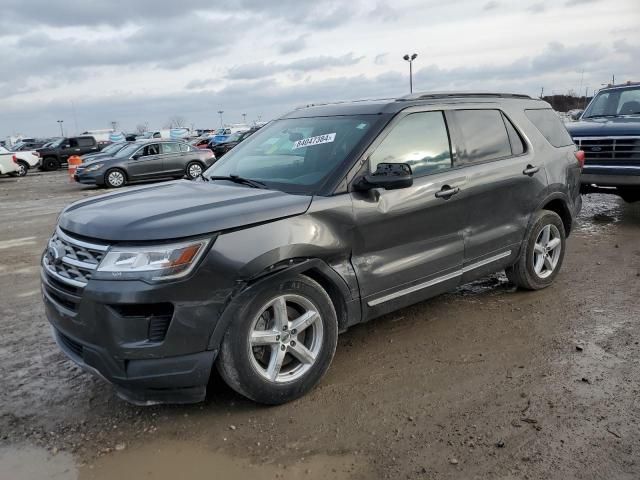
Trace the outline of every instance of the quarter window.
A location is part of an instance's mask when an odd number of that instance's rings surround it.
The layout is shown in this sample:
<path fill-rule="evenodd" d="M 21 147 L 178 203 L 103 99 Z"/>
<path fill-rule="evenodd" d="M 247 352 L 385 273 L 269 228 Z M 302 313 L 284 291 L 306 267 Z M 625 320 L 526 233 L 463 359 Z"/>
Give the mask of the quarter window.
<path fill-rule="evenodd" d="M 511 146 L 505 123 L 499 110 L 457 110 L 452 112 L 462 137 L 462 143 L 460 147 L 459 164 L 464 165 L 479 163 L 510 156 L 512 155 Z"/>
<path fill-rule="evenodd" d="M 538 109 L 534 110 L 525 110 L 525 114 L 552 146 L 557 147 L 568 146 L 573 144 L 573 141 L 557 114 L 551 109 Z"/>
<path fill-rule="evenodd" d="M 449 139 L 443 113 L 439 111 L 409 114 L 399 121 L 370 157 L 370 165 L 371 171 L 375 171 L 378 163 L 405 163 L 411 166 L 414 176 L 426 175 L 451 167 L 451 153 Z"/>
<path fill-rule="evenodd" d="M 193 150 L 193 148 L 188 145 L 184 143 L 180 143 L 179 146 L 181 152 L 188 152 Z"/>
<path fill-rule="evenodd" d="M 84 137 L 84 138 L 81 137 L 77 139 L 77 143 L 79 147 L 90 147 L 94 145 L 94 139 L 92 138 L 88 138 Z"/>
<path fill-rule="evenodd" d="M 523 154 L 526 148 L 523 141 L 520 135 L 515 128 L 511 121 L 503 113 L 503 118 L 507 131 L 509 139 L 511 146 L 512 155 L 518 155 Z"/>

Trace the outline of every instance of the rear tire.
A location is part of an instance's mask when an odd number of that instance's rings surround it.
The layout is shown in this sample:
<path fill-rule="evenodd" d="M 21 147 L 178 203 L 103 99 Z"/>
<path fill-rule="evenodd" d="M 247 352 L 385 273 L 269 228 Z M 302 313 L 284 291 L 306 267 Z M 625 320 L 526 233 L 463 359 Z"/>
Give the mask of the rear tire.
<path fill-rule="evenodd" d="M 114 168 L 109 170 L 105 173 L 104 180 L 106 188 L 120 188 L 126 184 L 126 175 L 124 171 L 118 168 Z"/>
<path fill-rule="evenodd" d="M 238 393 L 256 402 L 273 405 L 289 402 L 305 394 L 316 385 L 328 369 L 336 349 L 338 331 L 337 316 L 332 302 L 326 291 L 316 282 L 302 274 L 279 282 L 265 285 L 251 300 L 237 310 L 223 339 L 217 363 L 217 368 L 225 382 Z"/>
<path fill-rule="evenodd" d="M 17 176 L 22 177 L 26 176 L 28 172 L 29 168 L 29 166 L 26 162 L 22 160 L 18 160 L 18 165 L 20 170 L 17 172 Z"/>
<path fill-rule="evenodd" d="M 536 290 L 545 288 L 552 284 L 562 265 L 565 253 L 566 239 L 565 227 L 559 215 L 549 210 L 541 210 L 536 213 L 533 222 L 526 235 L 519 258 L 515 264 L 505 269 L 508 279 L 518 287 L 529 290 Z"/>
<path fill-rule="evenodd" d="M 198 177 L 204 170 L 204 166 L 201 162 L 197 161 L 192 161 L 187 164 L 185 171 L 187 178 L 192 180 Z"/>
<path fill-rule="evenodd" d="M 42 170 L 47 171 L 51 171 L 58 170 L 60 167 L 60 163 L 58 159 L 54 157 L 45 157 L 42 161 Z"/>

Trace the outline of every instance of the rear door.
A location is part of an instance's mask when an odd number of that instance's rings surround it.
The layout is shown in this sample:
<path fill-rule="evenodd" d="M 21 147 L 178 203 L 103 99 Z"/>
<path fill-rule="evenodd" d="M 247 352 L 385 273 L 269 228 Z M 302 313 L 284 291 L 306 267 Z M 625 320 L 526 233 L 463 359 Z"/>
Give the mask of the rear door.
<path fill-rule="evenodd" d="M 368 167 L 371 172 L 375 171 L 377 164 L 383 162 L 406 163 L 411 166 L 414 177 L 413 187 L 396 190 L 377 189 L 366 192 L 351 192 L 356 232 L 352 249 L 352 262 L 357 274 L 364 308 L 372 310 L 371 315 L 381 314 L 453 288 L 459 283 L 464 251 L 463 232 L 466 206 L 458 198 L 467 181 L 465 173 L 452 168 L 452 152 L 445 118 L 442 111 L 414 111 L 414 113 L 400 114 L 374 144 L 368 153 Z"/>
<path fill-rule="evenodd" d="M 98 147 L 96 142 L 93 137 L 79 137 L 76 139 L 77 143 L 78 153 L 75 155 L 81 155 L 98 152 Z"/>
<path fill-rule="evenodd" d="M 178 142 L 165 142 L 161 144 L 163 161 L 163 169 L 166 174 L 170 176 L 175 176 L 180 174 L 184 174 L 187 161 L 188 162 L 187 153 L 183 152 Z"/>
<path fill-rule="evenodd" d="M 159 143 L 149 143 L 137 151 L 127 162 L 128 175 L 130 179 L 135 180 L 149 179 L 162 176 L 163 172 L 163 159 L 161 153 L 161 148 Z"/>
<path fill-rule="evenodd" d="M 516 258 L 530 218 L 547 186 L 545 166 L 541 159 L 535 159 L 531 147 L 502 110 L 485 108 L 453 110 L 448 112 L 458 155 L 456 165 L 466 176 L 468 180 L 465 191 L 466 219 L 467 225 L 464 232 L 465 253 L 463 283 L 488 273 L 495 271 L 510 263 Z"/>

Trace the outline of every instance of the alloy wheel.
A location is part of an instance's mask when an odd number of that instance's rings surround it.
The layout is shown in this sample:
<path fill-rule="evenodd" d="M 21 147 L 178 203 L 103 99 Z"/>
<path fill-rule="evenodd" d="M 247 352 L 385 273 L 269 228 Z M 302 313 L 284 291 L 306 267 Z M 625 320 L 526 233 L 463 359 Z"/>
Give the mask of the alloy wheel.
<path fill-rule="evenodd" d="M 262 377 L 271 382 L 278 383 L 290 382 L 298 379 L 307 373 L 315 363 L 322 347 L 323 339 L 323 324 L 318 308 L 308 299 L 300 295 L 289 294 L 276 297 L 267 303 L 252 321 L 248 346 L 252 366 Z"/>
<path fill-rule="evenodd" d="M 562 241 L 560 233 L 557 227 L 552 224 L 548 224 L 543 227 L 538 236 L 534 245 L 533 260 L 533 265 L 535 273 L 541 278 L 547 278 L 553 273 L 559 261 L 562 249 Z"/>
<path fill-rule="evenodd" d="M 200 164 L 196 163 L 194 163 L 190 165 L 188 170 L 188 174 L 190 178 L 195 178 L 197 177 L 201 174 L 203 170 Z"/>
<path fill-rule="evenodd" d="M 107 179 L 109 184 L 114 187 L 119 187 L 123 185 L 125 181 L 125 180 L 124 176 L 122 172 L 116 170 L 116 171 L 109 172 Z"/>

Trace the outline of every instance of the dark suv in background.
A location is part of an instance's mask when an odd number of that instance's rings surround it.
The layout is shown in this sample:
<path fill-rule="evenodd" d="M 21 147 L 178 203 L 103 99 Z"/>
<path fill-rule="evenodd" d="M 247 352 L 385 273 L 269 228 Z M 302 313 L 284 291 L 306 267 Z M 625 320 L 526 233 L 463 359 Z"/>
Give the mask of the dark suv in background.
<path fill-rule="evenodd" d="M 99 152 L 105 146 L 100 144 L 91 136 L 81 136 L 77 137 L 70 137 L 60 138 L 49 144 L 45 147 L 37 149 L 41 159 L 39 167 L 42 170 L 49 171 L 58 169 L 67 163 L 69 157 L 74 156 L 81 156 L 86 154 Z"/>
<path fill-rule="evenodd" d="M 495 271 L 504 270 L 515 285 L 531 290 L 550 286 L 561 268 L 572 223 L 580 208 L 580 155 L 562 123 L 547 103 L 523 95 L 453 93 L 449 94 L 417 94 L 397 99 L 307 106 L 270 123 L 237 146 L 194 181 L 180 180 L 82 200 L 65 208 L 42 259 L 42 288 L 46 312 L 59 346 L 74 362 L 114 383 L 119 394 L 135 403 L 201 401 L 214 366 L 233 389 L 255 401 L 271 404 L 287 402 L 308 392 L 323 377 L 335 353 L 338 331 L 439 294 Z"/>
<path fill-rule="evenodd" d="M 582 191 L 586 193 L 593 192 L 616 193 L 629 202 L 640 200 L 640 83 L 630 83 L 621 85 L 610 86 L 599 91 L 582 114 L 578 122 L 568 123 L 567 127 L 575 142 L 585 153 L 586 158 L 582 179 Z"/>

